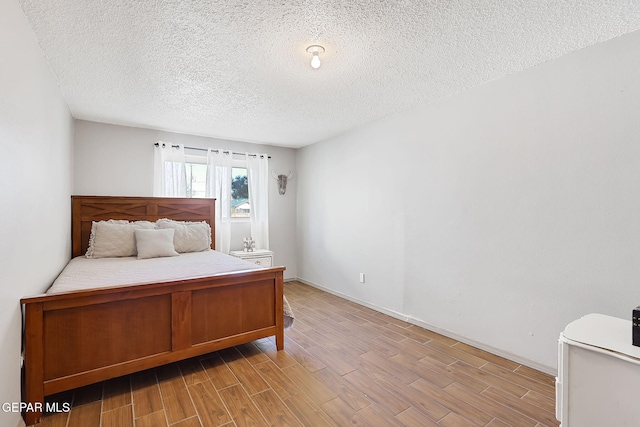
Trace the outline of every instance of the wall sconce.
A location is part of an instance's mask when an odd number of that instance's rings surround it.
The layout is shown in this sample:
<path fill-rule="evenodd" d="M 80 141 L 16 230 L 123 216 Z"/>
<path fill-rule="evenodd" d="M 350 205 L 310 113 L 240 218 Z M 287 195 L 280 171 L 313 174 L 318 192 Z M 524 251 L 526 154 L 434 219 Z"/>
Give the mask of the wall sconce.
<path fill-rule="evenodd" d="M 317 69 L 321 66 L 321 62 L 319 56 L 320 53 L 324 53 L 326 49 L 322 46 L 318 45 L 312 45 L 306 48 L 307 53 L 312 53 L 313 57 L 312 56 L 311 64 L 312 68 Z"/>

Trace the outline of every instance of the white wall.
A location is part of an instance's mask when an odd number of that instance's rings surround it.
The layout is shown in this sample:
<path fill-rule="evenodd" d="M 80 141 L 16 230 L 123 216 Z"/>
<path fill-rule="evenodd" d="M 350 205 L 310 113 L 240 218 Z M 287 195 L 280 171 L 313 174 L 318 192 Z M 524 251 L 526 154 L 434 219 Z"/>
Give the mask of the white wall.
<path fill-rule="evenodd" d="M 450 334 L 551 372 L 556 367 L 556 339 L 567 323 L 587 313 L 597 312 L 629 319 L 632 308 L 640 303 L 640 79 L 640 31 L 580 51 L 405 114 L 384 120 L 330 140 L 298 150 L 298 277 L 381 308 L 405 314 L 419 324 L 432 325 Z M 358 272 L 367 272 L 367 284 L 358 284 Z"/>
<path fill-rule="evenodd" d="M 83 195 L 147 196 L 153 196 L 153 144 L 158 140 L 174 143 L 181 143 L 188 147 L 217 148 L 239 152 L 266 153 L 270 155 L 269 168 L 279 173 L 287 173 L 296 170 L 295 150 L 288 148 L 268 146 L 139 128 L 122 126 L 79 120 L 75 120 L 74 194 Z M 274 263 L 286 266 L 285 279 L 292 279 L 297 276 L 295 247 L 296 219 L 296 175 L 288 182 L 286 195 L 279 195 L 276 180 L 271 178 L 269 190 L 270 248 L 274 253 Z M 232 223 L 231 250 L 238 250 L 242 248 L 242 238 L 250 235 L 249 222 Z"/>
<path fill-rule="evenodd" d="M 51 283 L 70 258 L 70 202 L 72 174 L 71 170 L 73 122 L 68 108 L 31 29 L 17 1 L 2 1 L 0 5 L 0 111 L 0 148 L 1 152 L 0 185 L 0 287 L 0 336 L 2 347 L 0 354 L 0 403 L 20 401 L 21 318 L 19 301 L 21 297 L 42 293 Z M 16 426 L 20 421 L 20 414 L 0 412 L 0 426 Z"/>

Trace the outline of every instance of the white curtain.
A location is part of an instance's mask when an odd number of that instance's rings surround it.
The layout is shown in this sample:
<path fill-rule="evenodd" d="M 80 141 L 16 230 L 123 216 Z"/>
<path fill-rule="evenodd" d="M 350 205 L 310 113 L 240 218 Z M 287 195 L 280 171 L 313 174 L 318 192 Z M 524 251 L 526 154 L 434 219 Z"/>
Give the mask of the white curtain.
<path fill-rule="evenodd" d="M 229 253 L 230 249 L 231 219 L 231 191 L 232 169 L 232 153 L 227 151 L 208 149 L 207 158 L 207 168 L 206 197 L 216 198 L 215 207 L 216 212 L 215 235 L 216 242 L 215 243 L 216 250 L 225 253 Z"/>
<path fill-rule="evenodd" d="M 177 145 L 163 142 L 159 142 L 154 145 L 154 182 L 153 195 L 156 197 L 186 197 L 186 193 L 187 187 L 184 148 L 182 144 Z"/>
<path fill-rule="evenodd" d="M 252 239 L 256 242 L 256 249 L 269 249 L 268 204 L 268 186 L 269 182 L 268 163 L 268 155 L 264 154 L 247 154 L 247 174 L 249 190 L 250 217 L 251 235 Z"/>

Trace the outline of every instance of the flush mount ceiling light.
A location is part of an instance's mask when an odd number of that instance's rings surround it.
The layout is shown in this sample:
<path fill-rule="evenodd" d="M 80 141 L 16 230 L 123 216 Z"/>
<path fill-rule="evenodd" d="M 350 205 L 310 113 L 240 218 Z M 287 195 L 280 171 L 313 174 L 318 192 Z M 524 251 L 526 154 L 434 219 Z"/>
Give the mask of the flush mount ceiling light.
<path fill-rule="evenodd" d="M 317 69 L 320 67 L 321 63 L 319 56 L 320 53 L 324 53 L 326 49 L 322 46 L 318 45 L 311 45 L 305 50 L 309 53 L 312 53 L 313 57 L 312 56 L 311 64 L 312 68 Z"/>

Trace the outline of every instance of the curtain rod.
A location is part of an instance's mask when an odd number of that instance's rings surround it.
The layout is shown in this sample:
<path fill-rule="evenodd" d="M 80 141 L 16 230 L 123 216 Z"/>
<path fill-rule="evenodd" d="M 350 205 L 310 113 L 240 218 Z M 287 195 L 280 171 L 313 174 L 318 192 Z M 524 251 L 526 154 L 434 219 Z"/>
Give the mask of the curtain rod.
<path fill-rule="evenodd" d="M 251 154 L 236 152 L 231 152 L 227 150 L 224 150 L 223 153 L 230 153 L 233 155 L 246 155 L 256 157 L 259 155 L 257 154 Z M 193 147 L 189 147 L 185 146 L 184 149 L 194 150 L 199 151 L 207 151 L 209 150 L 205 148 Z M 171 145 L 172 148 L 177 148 L 180 146 L 178 145 Z M 212 149 L 212 151 L 216 152 L 216 153 L 220 151 L 217 149 Z M 160 143 L 157 142 L 153 144 L 156 146 L 159 146 Z M 271 159 L 271 156 L 268 156 L 269 159 Z"/>

